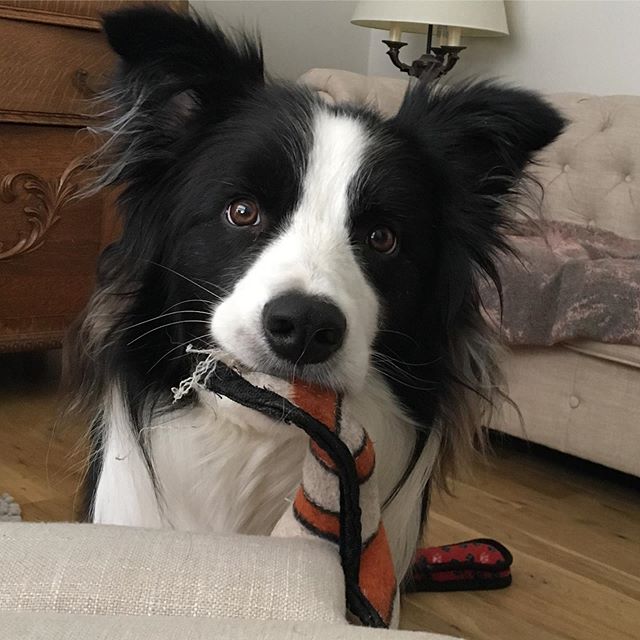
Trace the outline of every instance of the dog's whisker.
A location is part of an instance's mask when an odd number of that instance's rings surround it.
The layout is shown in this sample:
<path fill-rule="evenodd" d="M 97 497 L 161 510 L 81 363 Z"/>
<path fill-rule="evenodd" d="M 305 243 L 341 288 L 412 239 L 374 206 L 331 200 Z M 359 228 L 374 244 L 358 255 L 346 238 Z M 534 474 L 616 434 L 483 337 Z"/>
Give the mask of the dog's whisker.
<path fill-rule="evenodd" d="M 175 346 L 170 349 L 162 356 L 148 369 L 147 373 L 149 373 L 173 352 L 181 348 L 185 349 L 188 344 L 202 340 L 206 339 L 209 335 L 208 332 L 199 336 L 186 340 Z M 181 356 L 185 354 L 181 354 Z"/>
<path fill-rule="evenodd" d="M 393 368 L 395 372 L 407 378 L 407 379 L 428 384 L 434 384 L 433 381 L 417 376 L 412 373 L 401 368 L 397 362 L 388 358 L 383 354 L 377 352 L 373 352 L 372 359 L 377 360 L 382 366 L 386 365 Z M 387 368 L 381 369 L 376 369 L 388 377 L 391 377 L 386 369 Z M 399 382 L 398 378 L 394 378 Z"/>
<path fill-rule="evenodd" d="M 399 331 L 387 329 L 379 329 L 377 333 L 386 333 L 391 334 L 398 335 L 408 340 L 419 347 L 418 341 L 414 338 L 406 333 Z"/>
<path fill-rule="evenodd" d="M 293 366 L 293 379 L 295 379 L 295 375 L 296 369 L 299 364 L 301 360 L 304 356 L 311 343 L 316 335 L 323 330 L 319 328 L 312 333 L 308 338 L 306 342 L 302 351 L 296 360 Z"/>
<path fill-rule="evenodd" d="M 416 367 L 429 366 L 434 364 L 438 362 L 441 358 L 435 358 L 432 360 L 425 362 L 410 362 L 396 358 L 391 357 L 387 354 L 382 353 L 378 351 L 372 351 L 372 357 L 394 363 L 394 364 L 403 365 L 409 367 Z"/>
<path fill-rule="evenodd" d="M 426 384 L 430 384 L 433 386 L 418 386 L 396 377 L 392 375 L 387 371 L 382 370 L 378 367 L 374 366 L 374 369 L 384 376 L 388 379 L 396 382 L 408 388 L 420 391 L 432 391 L 437 388 L 436 384 L 426 380 L 420 380 Z"/>
<path fill-rule="evenodd" d="M 220 285 L 214 283 L 208 280 L 201 278 L 197 278 L 197 281 L 203 282 L 207 285 L 213 287 L 217 289 L 222 293 L 226 295 L 230 295 L 231 291 L 228 289 Z"/>
<path fill-rule="evenodd" d="M 115 331 L 115 333 L 119 333 L 128 331 L 139 326 L 150 323 L 169 316 L 183 314 L 198 314 L 210 316 L 210 312 L 190 309 L 192 310 L 182 310 L 164 313 L 159 315 L 122 328 Z M 185 319 L 185 323 L 190 322 L 193 320 Z"/>
<path fill-rule="evenodd" d="M 168 323 L 155 327 L 147 331 L 128 342 L 127 347 L 134 343 L 148 335 L 154 332 L 171 326 L 184 324 L 184 321 L 177 321 Z M 201 320 L 191 320 L 190 323 L 199 323 L 208 325 L 211 324 L 207 321 Z"/>
<path fill-rule="evenodd" d="M 166 270 L 200 288 L 214 297 L 215 299 L 222 300 L 221 296 L 200 284 L 194 280 L 175 270 L 167 266 L 157 262 L 150 260 L 148 262 Z M 223 293 L 229 293 L 227 292 L 223 290 Z M 222 286 L 218 288 L 222 290 Z"/>
<path fill-rule="evenodd" d="M 196 303 L 206 304 L 210 304 L 210 302 L 200 298 L 193 298 L 191 299 L 183 300 L 175 303 L 168 307 L 165 311 L 168 311 L 173 309 L 181 305 L 195 302 Z"/>

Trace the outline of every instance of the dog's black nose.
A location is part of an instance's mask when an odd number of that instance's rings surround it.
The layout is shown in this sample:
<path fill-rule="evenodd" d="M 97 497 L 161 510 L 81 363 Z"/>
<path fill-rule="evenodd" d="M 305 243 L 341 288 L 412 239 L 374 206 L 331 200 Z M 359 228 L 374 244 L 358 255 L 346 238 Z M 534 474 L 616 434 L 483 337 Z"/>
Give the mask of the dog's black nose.
<path fill-rule="evenodd" d="M 318 297 L 295 292 L 290 292 L 279 296 L 265 305 L 262 316 L 264 332 L 270 346 L 277 355 L 296 364 L 308 364 L 324 362 L 342 346 L 347 324 L 344 315 L 337 306 Z"/>

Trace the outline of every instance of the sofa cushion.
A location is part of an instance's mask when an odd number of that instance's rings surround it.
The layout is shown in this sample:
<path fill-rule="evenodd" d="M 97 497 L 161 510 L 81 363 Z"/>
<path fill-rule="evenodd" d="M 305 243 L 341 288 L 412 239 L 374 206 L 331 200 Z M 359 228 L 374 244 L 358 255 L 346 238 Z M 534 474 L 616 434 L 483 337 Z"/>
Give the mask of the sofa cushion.
<path fill-rule="evenodd" d="M 529 169 L 544 188 L 543 210 L 546 217 L 602 228 L 628 238 L 640 239 L 640 96 L 599 96 L 571 93 L 550 95 L 551 100 L 569 120 L 568 128 L 554 143 L 542 151 L 538 157 L 540 164 Z"/>
<path fill-rule="evenodd" d="M 555 348 L 535 347 L 514 348 L 505 358 L 503 367 L 509 387 L 507 391 L 522 413 L 524 425 L 514 410 L 507 405 L 493 419 L 490 426 L 501 431 L 632 474 L 640 476 L 640 373 L 635 366 L 626 366 L 612 360 L 585 354 L 558 344 Z M 637 354 L 640 348 L 625 346 L 620 349 Z"/>
<path fill-rule="evenodd" d="M 108 615 L 181 616 L 268 620 L 311 621 L 346 624 L 343 576 L 338 555 L 332 546 L 319 540 L 274 538 L 254 536 L 216 536 L 166 530 L 148 530 L 116 526 L 68 524 L 0 523 L 0 611 L 30 611 Z"/>
<path fill-rule="evenodd" d="M 607 344 L 589 340 L 578 340 L 562 344 L 566 348 L 596 358 L 637 368 L 640 368 L 640 347 L 633 345 L 625 345 Z"/>

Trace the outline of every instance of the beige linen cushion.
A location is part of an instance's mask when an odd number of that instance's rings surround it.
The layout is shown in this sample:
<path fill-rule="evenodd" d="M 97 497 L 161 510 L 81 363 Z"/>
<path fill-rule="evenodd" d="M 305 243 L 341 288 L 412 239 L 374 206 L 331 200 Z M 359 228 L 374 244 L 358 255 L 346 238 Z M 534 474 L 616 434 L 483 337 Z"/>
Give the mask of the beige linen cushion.
<path fill-rule="evenodd" d="M 632 474 L 640 475 L 640 405 L 638 401 L 640 390 L 639 371 L 637 367 L 624 365 L 601 354 L 595 356 L 586 352 L 585 343 L 574 345 L 559 345 L 553 348 L 537 347 L 516 347 L 503 364 L 509 387 L 509 394 L 518 406 L 524 417 L 524 431 L 516 414 L 507 404 L 500 413 L 489 426 L 519 437 L 524 437 L 546 446 Z M 624 347 L 629 353 L 634 354 L 637 347 Z"/>
<path fill-rule="evenodd" d="M 348 625 L 345 618 L 343 576 L 335 547 L 319 540 L 273 538 L 257 536 L 216 536 L 168 530 L 149 530 L 115 526 L 68 524 L 0 523 L 0 637 L 15 640 L 205 640 L 376 640 L 456 640 L 449 637 L 429 633 L 376 630 Z"/>
<path fill-rule="evenodd" d="M 422 632 L 377 630 L 340 624 L 246 620 L 216 620 L 199 618 L 169 617 L 95 616 L 42 613 L 0 613 L 1 637 L 13 640 L 386 640 L 456 640 L 452 637 Z"/>
<path fill-rule="evenodd" d="M 561 345 L 567 348 L 593 357 L 612 362 L 626 365 L 630 367 L 640 368 L 640 346 L 612 344 L 602 343 L 590 340 L 575 340 Z"/>
<path fill-rule="evenodd" d="M 530 169 L 544 187 L 543 211 L 546 217 L 605 229 L 627 238 L 640 238 L 640 96 L 599 96 L 571 93 L 550 95 L 553 105 L 559 108 L 569 121 L 567 129 L 557 140 L 538 155 L 539 165 Z"/>
<path fill-rule="evenodd" d="M 107 615 L 182 616 L 267 620 L 310 621 L 346 624 L 343 576 L 338 555 L 333 547 L 321 540 L 272 538 L 253 536 L 215 536 L 168 530 L 147 530 L 124 527 L 77 524 L 0 523 L 0 611 L 29 611 Z"/>

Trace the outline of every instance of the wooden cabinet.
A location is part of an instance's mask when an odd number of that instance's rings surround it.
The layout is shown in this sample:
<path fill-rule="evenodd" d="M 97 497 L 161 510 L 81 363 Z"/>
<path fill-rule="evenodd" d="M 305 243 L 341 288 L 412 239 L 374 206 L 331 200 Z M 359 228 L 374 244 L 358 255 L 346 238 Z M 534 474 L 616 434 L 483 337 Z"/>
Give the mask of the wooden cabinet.
<path fill-rule="evenodd" d="M 86 303 L 92 291 L 97 260 L 102 248 L 114 239 L 117 227 L 111 199 L 106 193 L 85 200 L 77 198 L 80 159 L 95 147 L 96 142 L 84 128 L 90 122 L 91 100 L 97 89 L 105 86 L 115 60 L 100 29 L 100 13 L 134 3 L 114 0 L 104 1 L 36 0 L 0 1 L 0 352 L 59 347 L 67 328 Z M 173 2 L 174 8 L 185 9 L 187 3 Z"/>

